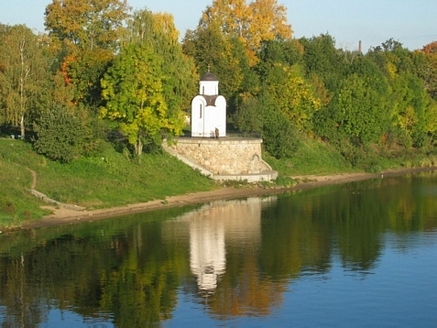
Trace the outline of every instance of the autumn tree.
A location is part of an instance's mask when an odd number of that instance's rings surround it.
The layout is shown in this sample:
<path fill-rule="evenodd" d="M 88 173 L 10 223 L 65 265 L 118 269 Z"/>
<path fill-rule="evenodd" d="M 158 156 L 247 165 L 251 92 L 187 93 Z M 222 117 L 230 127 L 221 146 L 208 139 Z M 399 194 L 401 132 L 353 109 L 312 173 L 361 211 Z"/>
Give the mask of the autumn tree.
<path fill-rule="evenodd" d="M 170 113 L 164 96 L 164 83 L 162 69 L 162 59 L 147 45 L 132 44 L 122 48 L 121 52 L 114 61 L 101 81 L 103 98 L 106 102 L 101 108 L 101 116 L 115 122 L 124 135 L 128 138 L 129 143 L 134 147 L 134 152 L 137 156 L 142 153 L 144 145 L 160 145 L 162 141 L 162 135 L 166 133 L 179 135 L 183 127 L 182 111 Z"/>
<path fill-rule="evenodd" d="M 124 22 L 128 15 L 129 8 L 126 0 L 53 0 L 53 2 L 46 7 L 45 16 L 45 23 L 46 29 L 52 38 L 64 42 L 70 48 L 79 48 L 80 50 L 100 48 L 114 50 L 118 48 L 118 44 L 119 38 Z"/>
<path fill-rule="evenodd" d="M 167 105 L 168 112 L 176 115 L 182 110 L 188 111 L 190 105 L 190 101 L 197 88 L 197 76 L 193 58 L 184 54 L 179 39 L 179 33 L 174 24 L 174 20 L 172 15 L 165 13 L 153 13 L 147 10 L 139 10 L 134 13 L 128 22 L 126 32 L 122 40 L 122 46 L 128 46 L 134 44 L 145 45 L 151 48 L 155 54 L 161 58 L 161 70 L 165 80 L 163 87 L 163 95 Z"/>
<path fill-rule="evenodd" d="M 208 27 L 218 28 L 222 34 L 236 37 L 241 41 L 248 55 L 251 67 L 257 62 L 256 54 L 261 45 L 262 41 L 277 39 L 286 39 L 291 38 L 292 33 L 291 26 L 287 24 L 286 13 L 286 9 L 283 5 L 279 5 L 276 0 L 256 0 L 247 4 L 245 0 L 214 0 L 211 6 L 208 6 L 203 13 L 197 30 L 204 29 Z"/>
<path fill-rule="evenodd" d="M 72 89 L 73 103 L 92 108 L 97 108 L 100 104 L 100 85 L 99 81 L 113 55 L 119 50 L 120 42 L 120 37 L 124 30 L 124 26 L 130 10 L 126 0 L 54 0 L 46 7 L 45 16 L 45 26 L 54 46 L 54 51 L 63 55 L 59 59 L 59 69 L 64 77 L 65 84 Z"/>
<path fill-rule="evenodd" d="M 427 70 L 425 74 L 425 85 L 427 90 L 431 97 L 435 99 L 437 98 L 437 41 L 435 41 L 429 44 L 428 44 L 423 47 L 422 51 L 425 55 L 428 64 L 427 66 Z"/>
<path fill-rule="evenodd" d="M 43 97 L 49 88 L 47 84 L 49 80 L 50 63 L 51 57 L 47 52 L 42 36 L 37 36 L 28 28 L 22 25 L 17 25 L 13 26 L 1 26 L 0 32 L 0 122 L 20 127 L 21 137 L 25 139 L 26 127 L 37 114 L 38 109 L 40 108 Z"/>
<path fill-rule="evenodd" d="M 206 72 L 210 70 L 218 74 L 220 82 L 220 93 L 225 96 L 228 101 L 228 113 L 233 113 L 239 98 L 244 96 L 244 94 L 253 92 L 257 87 L 257 77 L 250 68 L 248 58 L 243 45 L 238 38 L 231 36 L 223 35 L 218 29 L 211 27 L 206 28 L 195 32 L 191 31 L 187 33 L 183 42 L 183 49 L 186 54 L 194 59 L 197 67 L 200 72 Z"/>

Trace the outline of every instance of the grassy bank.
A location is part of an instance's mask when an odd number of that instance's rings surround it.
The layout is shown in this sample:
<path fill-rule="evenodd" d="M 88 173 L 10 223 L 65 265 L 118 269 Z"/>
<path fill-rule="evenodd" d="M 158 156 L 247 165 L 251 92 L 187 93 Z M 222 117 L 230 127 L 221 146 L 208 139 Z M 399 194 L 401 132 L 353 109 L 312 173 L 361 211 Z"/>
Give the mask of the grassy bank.
<path fill-rule="evenodd" d="M 293 158 L 279 160 L 272 157 L 267 154 L 263 154 L 266 160 L 276 171 L 280 172 L 280 176 L 285 177 L 301 175 L 327 175 L 341 173 L 366 172 L 375 173 L 390 169 L 394 169 L 420 167 L 429 167 L 437 165 L 437 154 L 428 154 L 412 151 L 400 153 L 388 152 L 381 156 L 384 152 L 378 149 L 373 152 L 368 152 L 360 154 L 361 158 L 358 164 L 353 165 L 349 162 L 336 150 L 328 144 L 312 139 L 304 139 L 300 144 Z"/>
<path fill-rule="evenodd" d="M 50 212 L 42 207 L 44 203 L 30 193 L 33 181 L 32 170 L 37 178 L 35 189 L 62 203 L 73 204 L 91 209 L 105 208 L 149 201 L 156 199 L 165 199 L 165 197 L 215 189 L 220 186 L 168 154 L 144 154 L 140 161 L 131 159 L 117 152 L 109 145 L 103 148 L 98 157 L 80 158 L 67 165 L 51 161 L 33 151 L 30 144 L 18 140 L 8 139 L 0 139 L 0 227 L 11 227 L 18 226 L 25 220 L 38 219 Z M 265 160 L 280 174 L 276 183 L 280 185 L 289 185 L 293 183 L 292 176 L 301 175 L 324 175 L 348 172 L 359 172 L 365 170 L 354 167 L 329 145 L 313 140 L 305 140 L 301 145 L 293 158 L 278 160 L 264 153 Z M 434 166 L 437 161 L 437 156 L 410 153 L 403 156 L 389 157 L 373 157 L 369 159 L 371 170 L 385 170 L 391 168 L 420 167 Z"/>
<path fill-rule="evenodd" d="M 166 154 L 148 155 L 142 156 L 141 161 L 128 159 L 121 154 L 114 151 L 109 145 L 104 149 L 99 157 L 81 158 L 67 165 L 50 161 L 34 152 L 29 144 L 14 139 L 0 139 L 0 227 L 18 226 L 23 220 L 36 219 L 41 217 L 49 212 L 40 208 L 44 203 L 30 194 L 32 183 L 32 170 L 36 173 L 37 177 L 36 189 L 49 197 L 62 203 L 75 204 L 89 209 L 102 208 L 149 201 L 155 199 L 163 199 L 167 196 L 214 189 L 218 186 L 209 179 L 177 160 Z"/>

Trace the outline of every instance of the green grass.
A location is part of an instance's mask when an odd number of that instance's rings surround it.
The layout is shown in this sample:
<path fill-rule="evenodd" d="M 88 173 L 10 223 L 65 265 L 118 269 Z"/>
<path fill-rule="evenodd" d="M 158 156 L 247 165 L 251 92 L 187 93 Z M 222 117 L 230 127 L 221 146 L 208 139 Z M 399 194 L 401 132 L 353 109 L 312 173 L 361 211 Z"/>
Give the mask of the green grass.
<path fill-rule="evenodd" d="M 380 172 L 384 170 L 400 168 L 425 167 L 435 167 L 437 164 L 437 154 L 424 153 L 416 150 L 405 151 L 397 154 L 389 153 L 382 155 L 380 150 L 376 149 L 365 155 L 362 162 L 354 168 L 341 154 L 330 145 L 314 139 L 303 139 L 293 157 L 279 160 L 264 152 L 263 157 L 272 167 L 275 170 L 279 172 L 278 184 L 287 185 L 289 178 L 298 175 L 319 175 L 338 174 L 348 172 Z"/>
<path fill-rule="evenodd" d="M 217 187 L 215 183 L 168 154 L 143 155 L 140 160 L 130 160 L 115 151 L 108 145 L 100 157 L 86 158 L 81 158 L 67 165 L 51 161 L 42 156 L 35 153 L 29 144 L 18 140 L 0 139 L 0 227 L 10 227 L 17 226 L 24 220 L 40 218 L 48 212 L 39 207 L 44 204 L 30 193 L 32 178 L 31 172 L 27 168 L 35 171 L 38 177 L 36 189 L 51 198 L 63 203 L 74 204 L 90 209 L 111 207 L 159 199 L 164 199 L 169 196 L 213 189 Z"/>
<path fill-rule="evenodd" d="M 342 156 L 330 146 L 318 141 L 311 139 L 306 139 L 301 142 L 295 156 L 289 159 L 281 159 L 279 160 L 265 153 L 263 155 L 264 159 L 271 165 L 273 169 L 279 172 L 281 176 L 306 175 L 318 175 L 331 174 L 345 172 L 351 172 L 355 171 L 350 164 L 346 162 Z"/>
<path fill-rule="evenodd" d="M 39 207 L 44 204 L 30 193 L 32 181 L 32 175 L 25 167 L 19 164 L 27 162 L 27 151 L 22 152 L 23 148 L 18 146 L 19 141 L 11 140 L 0 140 L 0 227 L 9 227 L 19 225 L 22 221 L 40 217 L 49 212 Z M 15 160 L 20 157 L 20 160 Z"/>
<path fill-rule="evenodd" d="M 130 162 L 118 153 L 108 151 L 104 157 L 80 159 L 68 165 L 53 163 L 39 170 L 41 180 L 38 184 L 38 189 L 43 192 L 64 203 L 72 203 L 92 208 L 107 207 L 147 201 L 155 199 L 163 199 L 168 196 L 197 191 L 209 190 L 213 188 L 213 183 L 208 179 L 177 160 L 166 154 L 154 155 L 142 155 L 140 163 Z"/>

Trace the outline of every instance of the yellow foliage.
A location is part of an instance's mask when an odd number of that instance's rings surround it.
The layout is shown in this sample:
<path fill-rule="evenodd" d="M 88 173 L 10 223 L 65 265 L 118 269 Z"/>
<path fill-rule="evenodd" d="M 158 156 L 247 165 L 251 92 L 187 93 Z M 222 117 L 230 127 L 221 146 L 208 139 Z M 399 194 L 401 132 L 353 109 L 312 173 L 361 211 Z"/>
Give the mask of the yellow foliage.
<path fill-rule="evenodd" d="M 179 42 L 179 32 L 176 28 L 174 22 L 174 16 L 168 13 L 154 13 L 153 15 L 154 25 L 153 24 L 154 31 L 157 35 L 161 34 L 165 34 L 173 43 L 174 44 Z"/>
<path fill-rule="evenodd" d="M 393 79 L 396 77 L 397 71 L 396 65 L 390 62 L 388 62 L 387 65 L 387 71 L 390 78 Z"/>
<path fill-rule="evenodd" d="M 414 109 L 412 106 L 407 106 L 403 114 L 402 112 L 398 117 L 398 121 L 399 125 L 403 130 L 410 131 L 414 125 L 415 124 L 416 124 L 418 120 Z"/>
<path fill-rule="evenodd" d="M 275 39 L 289 39 L 292 35 L 291 25 L 287 24 L 286 9 L 283 5 L 278 5 L 276 0 L 256 0 L 248 4 L 243 0 L 214 0 L 212 4 L 203 13 L 199 27 L 213 26 L 217 28 L 226 35 L 230 35 L 238 37 L 244 46 L 248 56 L 251 67 L 256 64 L 258 60 L 256 54 L 260 47 L 262 42 Z"/>

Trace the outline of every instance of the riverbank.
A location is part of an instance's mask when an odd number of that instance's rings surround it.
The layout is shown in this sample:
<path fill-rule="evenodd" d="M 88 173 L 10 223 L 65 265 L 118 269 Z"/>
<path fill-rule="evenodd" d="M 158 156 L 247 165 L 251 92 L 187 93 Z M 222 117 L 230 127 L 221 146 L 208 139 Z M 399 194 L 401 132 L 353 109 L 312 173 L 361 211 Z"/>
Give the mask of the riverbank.
<path fill-rule="evenodd" d="M 164 200 L 158 200 L 118 207 L 94 210 L 76 210 L 68 208 L 49 206 L 45 206 L 53 213 L 40 220 L 27 221 L 22 224 L 21 229 L 32 229 L 83 222 L 89 222 L 113 217 L 157 210 L 165 208 L 186 206 L 187 205 L 207 203 L 211 201 L 244 198 L 248 197 L 282 193 L 295 190 L 313 188 L 326 185 L 331 185 L 376 178 L 380 178 L 418 172 L 436 170 L 437 167 L 427 168 L 409 168 L 392 170 L 388 170 L 381 173 L 348 173 L 332 175 L 318 176 L 314 175 L 300 176 L 293 177 L 298 183 L 292 187 L 282 188 L 263 188 L 259 186 L 250 186 L 222 188 L 210 191 L 193 193 L 183 195 L 168 197 Z"/>

